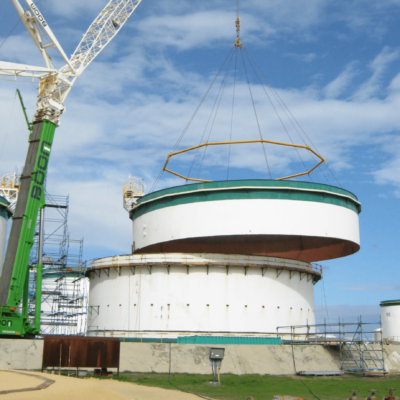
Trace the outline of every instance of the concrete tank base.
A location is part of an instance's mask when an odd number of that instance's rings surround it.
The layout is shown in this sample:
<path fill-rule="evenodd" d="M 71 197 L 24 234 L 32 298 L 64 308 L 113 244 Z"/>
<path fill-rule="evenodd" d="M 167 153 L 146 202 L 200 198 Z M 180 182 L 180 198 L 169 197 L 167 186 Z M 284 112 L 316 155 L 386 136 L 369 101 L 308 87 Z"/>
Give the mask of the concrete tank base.
<path fill-rule="evenodd" d="M 201 334 L 241 335 L 246 334 L 258 335 L 275 334 L 277 326 L 315 324 L 313 284 L 321 278 L 321 267 L 298 261 L 272 257 L 224 254 L 160 253 L 109 257 L 93 261 L 88 272 L 90 280 L 90 290 L 88 334 L 124 337 L 174 337 L 186 335 Z"/>

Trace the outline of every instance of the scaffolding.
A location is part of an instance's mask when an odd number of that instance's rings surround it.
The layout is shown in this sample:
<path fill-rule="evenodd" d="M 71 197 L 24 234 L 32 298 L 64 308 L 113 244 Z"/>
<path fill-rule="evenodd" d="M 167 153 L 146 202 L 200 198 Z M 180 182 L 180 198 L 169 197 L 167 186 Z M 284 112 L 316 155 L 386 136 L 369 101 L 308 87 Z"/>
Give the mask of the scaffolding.
<path fill-rule="evenodd" d="M 46 193 L 45 198 L 43 242 L 43 268 L 41 314 L 41 333 L 45 335 L 53 334 L 60 335 L 84 335 L 86 331 L 88 300 L 88 281 L 85 277 L 86 265 L 82 260 L 83 248 L 83 240 L 70 240 L 67 223 L 69 207 L 69 196 L 54 196 Z M 29 297 L 28 308 L 29 316 L 34 317 L 34 310 L 36 287 L 36 266 L 38 262 L 40 233 L 40 217 L 36 226 L 33 246 L 30 255 Z"/>
<path fill-rule="evenodd" d="M 14 173 L 5 175 L 0 178 L 0 196 L 4 198 L 9 201 L 9 208 L 14 214 L 19 188 L 19 184 L 20 174 L 19 176 L 16 170 Z"/>
<path fill-rule="evenodd" d="M 138 199 L 144 196 L 144 194 L 146 187 L 144 180 L 140 178 L 135 176 L 129 175 L 128 180 L 123 187 L 123 206 L 126 211 L 129 212 L 134 208 Z"/>
<path fill-rule="evenodd" d="M 358 321 L 349 323 L 341 322 L 339 317 L 338 323 L 327 323 L 312 325 L 284 326 L 277 327 L 277 335 L 281 338 L 283 343 L 292 345 L 299 344 L 320 344 L 326 346 L 334 346 L 338 347 L 340 356 L 341 370 L 351 373 L 361 373 L 365 374 L 374 373 L 385 373 L 384 360 L 384 352 L 382 335 L 377 333 L 377 327 L 381 328 L 381 322 L 363 322 L 361 315 Z"/>

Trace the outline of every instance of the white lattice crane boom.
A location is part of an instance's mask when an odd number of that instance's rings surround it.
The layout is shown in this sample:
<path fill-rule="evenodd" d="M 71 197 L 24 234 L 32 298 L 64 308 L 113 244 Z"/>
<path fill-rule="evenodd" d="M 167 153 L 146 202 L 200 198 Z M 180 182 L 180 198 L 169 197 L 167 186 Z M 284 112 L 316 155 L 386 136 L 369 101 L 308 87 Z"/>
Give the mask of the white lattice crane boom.
<path fill-rule="evenodd" d="M 30 35 L 44 59 L 45 67 L 39 67 L 0 61 L 0 75 L 4 75 L 16 77 L 27 77 L 39 80 L 37 110 L 33 123 L 46 119 L 58 124 L 60 114 L 65 111 L 64 102 L 76 79 L 116 35 L 138 6 L 142 0 L 111 0 L 104 8 L 90 26 L 70 59 L 66 55 L 42 14 L 32 0 L 24 0 L 29 8 L 24 10 L 18 0 L 11 0 Z M 66 63 L 62 68 L 56 70 L 47 51 L 50 47 L 54 47 Z"/>
<path fill-rule="evenodd" d="M 76 72 L 78 77 L 83 71 L 104 48 L 112 39 L 129 18 L 141 1 L 142 0 L 111 0 L 98 16 L 88 29 L 71 58 L 71 63 Z M 64 69 L 68 67 L 66 65 Z"/>

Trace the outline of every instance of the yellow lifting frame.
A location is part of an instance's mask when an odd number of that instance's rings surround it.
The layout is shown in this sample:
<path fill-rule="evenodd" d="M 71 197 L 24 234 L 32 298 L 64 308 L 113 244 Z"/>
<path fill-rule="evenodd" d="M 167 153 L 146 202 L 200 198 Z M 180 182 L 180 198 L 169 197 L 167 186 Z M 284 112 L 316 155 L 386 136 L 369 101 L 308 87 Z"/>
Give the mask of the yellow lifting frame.
<path fill-rule="evenodd" d="M 326 161 L 325 159 L 307 145 L 299 145 L 280 142 L 266 140 L 262 139 L 256 140 L 239 141 L 223 142 L 208 142 L 182 150 L 168 154 L 167 159 L 164 165 L 163 170 L 188 181 L 203 182 L 213 182 L 210 180 L 198 179 L 186 177 L 182 175 L 170 170 L 166 168 L 171 157 L 203 147 L 208 146 L 228 145 L 235 144 L 262 143 L 278 145 L 297 148 L 305 149 L 309 151 L 319 158 L 320 160 L 315 166 L 308 171 L 276 179 L 277 180 L 284 180 L 293 178 L 305 175 L 309 175 L 313 171 L 319 166 Z"/>

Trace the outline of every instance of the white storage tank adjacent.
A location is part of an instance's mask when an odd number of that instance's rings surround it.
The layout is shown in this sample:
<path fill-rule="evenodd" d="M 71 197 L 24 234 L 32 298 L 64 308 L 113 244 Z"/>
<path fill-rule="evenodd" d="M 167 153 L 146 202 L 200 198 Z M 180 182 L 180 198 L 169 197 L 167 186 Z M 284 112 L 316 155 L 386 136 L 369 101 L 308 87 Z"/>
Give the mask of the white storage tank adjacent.
<path fill-rule="evenodd" d="M 390 300 L 380 302 L 381 312 L 382 334 L 382 338 L 395 341 L 400 341 L 400 300 Z"/>
<path fill-rule="evenodd" d="M 0 198 L 0 277 L 2 273 L 2 272 L 5 253 L 6 239 L 7 235 L 7 229 L 8 221 L 12 214 L 9 208 L 8 207 L 9 203 L 5 198 L 1 197 Z"/>

